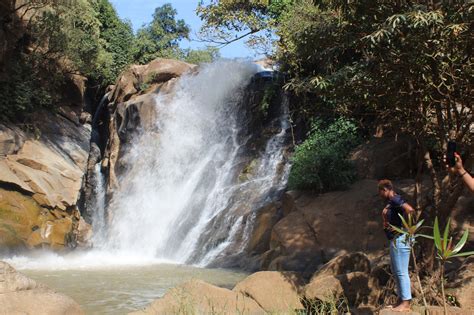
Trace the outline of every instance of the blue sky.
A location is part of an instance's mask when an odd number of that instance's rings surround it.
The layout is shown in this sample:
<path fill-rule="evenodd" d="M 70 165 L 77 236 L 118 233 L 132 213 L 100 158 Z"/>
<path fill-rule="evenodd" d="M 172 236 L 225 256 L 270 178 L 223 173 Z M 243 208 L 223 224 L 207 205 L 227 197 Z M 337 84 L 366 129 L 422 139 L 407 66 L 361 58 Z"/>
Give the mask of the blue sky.
<path fill-rule="evenodd" d="M 198 16 L 196 15 L 195 10 L 198 4 L 198 0 L 172 0 L 168 1 L 148 0 L 109 0 L 113 5 L 122 19 L 129 19 L 131 22 L 135 31 L 144 24 L 150 22 L 155 8 L 161 6 L 166 3 L 171 3 L 173 7 L 177 10 L 177 19 L 183 19 L 190 26 L 191 30 L 191 41 L 185 40 L 181 41 L 181 47 L 186 48 L 196 48 L 205 47 L 204 43 L 193 41 L 192 39 L 196 39 L 196 34 L 202 23 Z M 221 56 L 226 58 L 247 57 L 254 59 L 258 58 L 253 51 L 246 47 L 243 40 L 230 44 L 220 50 Z"/>

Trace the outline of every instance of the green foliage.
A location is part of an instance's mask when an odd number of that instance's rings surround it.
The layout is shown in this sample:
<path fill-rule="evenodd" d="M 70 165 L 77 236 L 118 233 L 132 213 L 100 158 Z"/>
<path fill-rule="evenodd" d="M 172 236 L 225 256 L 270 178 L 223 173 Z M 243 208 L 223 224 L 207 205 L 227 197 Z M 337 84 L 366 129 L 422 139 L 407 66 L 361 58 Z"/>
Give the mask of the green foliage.
<path fill-rule="evenodd" d="M 442 238 L 441 235 L 438 222 L 438 218 L 436 216 L 433 228 L 433 237 L 436 249 L 437 249 L 437 256 L 440 260 L 444 262 L 452 258 L 456 257 L 460 257 L 474 255 L 474 251 L 459 253 L 466 243 L 468 238 L 468 230 L 465 230 L 459 242 L 454 246 L 452 237 L 449 233 L 450 227 L 450 220 L 449 218 L 444 231 Z"/>
<path fill-rule="evenodd" d="M 177 46 L 179 40 L 187 36 L 189 30 L 182 20 L 174 21 L 176 11 L 168 4 L 158 8 L 155 12 L 153 22 L 139 31 L 137 46 L 130 22 L 121 20 L 108 0 L 87 0 L 67 1 L 45 0 L 26 2 L 21 8 L 34 14 L 24 15 L 19 11 L 12 10 L 9 17 L 2 17 L 5 21 L 4 30 L 11 33 L 16 33 L 17 19 L 23 18 L 25 35 L 18 43 L 8 48 L 7 54 L 19 57 L 7 58 L 0 71 L 7 75 L 0 77 L 0 108 L 4 114 L 3 119 L 23 119 L 25 115 L 40 108 L 54 109 L 59 99 L 65 76 L 80 74 L 86 76 L 90 86 L 104 87 L 114 82 L 122 70 L 132 62 L 134 57 L 139 57 L 139 61 L 146 62 L 158 56 L 183 58 L 188 57 L 195 60 L 210 60 L 218 55 L 211 49 L 202 52 L 188 51 L 186 55 Z M 146 52 L 140 55 L 141 47 Z"/>
<path fill-rule="evenodd" d="M 201 49 L 193 50 L 195 49 L 186 49 L 182 51 L 184 55 L 182 59 L 187 62 L 190 63 L 194 64 L 209 63 L 213 61 L 218 59 L 220 56 L 219 51 L 217 48 L 210 46 L 207 47 L 203 49 Z"/>
<path fill-rule="evenodd" d="M 177 11 L 168 3 L 156 8 L 154 13 L 152 22 L 144 26 L 137 31 L 136 48 L 134 55 L 134 61 L 143 64 L 147 63 L 159 57 L 166 58 L 180 58 L 181 52 L 178 45 L 181 39 L 188 38 L 189 32 L 189 28 L 182 19 L 176 20 Z"/>
<path fill-rule="evenodd" d="M 333 292 L 328 292 L 324 301 L 318 299 L 312 300 L 305 300 L 306 309 L 304 310 L 292 312 L 299 315 L 309 314 L 320 315 L 325 315 L 329 314 L 333 315 L 338 314 L 345 314 L 350 312 L 349 306 L 349 302 L 345 296 L 340 297 Z"/>
<path fill-rule="evenodd" d="M 223 46 L 243 38 L 247 38 L 246 44 L 267 54 L 274 39 L 274 31 L 279 22 L 280 17 L 294 2 L 294 0 L 264 0 L 250 1 L 230 0 L 224 1 L 213 0 L 209 1 L 201 1 L 196 11 L 204 23 L 200 30 L 199 35 L 202 40 Z"/>
<path fill-rule="evenodd" d="M 13 120 L 24 112 L 30 112 L 36 108 L 49 108 L 54 100 L 52 90 L 53 92 L 55 87 L 53 84 L 57 82 L 57 79 L 53 80 L 46 75 L 55 75 L 55 72 L 45 72 L 34 66 L 34 59 L 32 55 L 20 54 L 14 62 L 8 64 L 6 70 L 9 75 L 5 81 L 0 82 L 0 112 L 2 112 L 2 119 L 8 119 Z"/>
<path fill-rule="evenodd" d="M 445 289 L 444 288 L 444 266 L 447 261 L 453 258 L 458 257 L 462 257 L 474 255 L 474 251 L 466 252 L 460 252 L 466 243 L 468 238 L 468 230 L 465 230 L 459 242 L 453 247 L 453 239 L 450 235 L 450 226 L 451 222 L 449 218 L 448 220 L 442 236 L 439 228 L 438 217 L 436 217 L 433 228 L 433 237 L 438 259 L 441 261 L 441 271 L 440 276 L 444 310 L 444 314 L 448 314 L 447 310 Z"/>
<path fill-rule="evenodd" d="M 353 166 L 346 158 L 351 149 L 360 142 L 356 126 L 352 121 L 340 118 L 325 128 L 321 122 L 314 123 L 308 138 L 301 144 L 297 146 L 293 158 L 293 163 L 289 178 L 289 187 L 292 189 L 308 189 L 315 190 L 320 192 L 344 188 L 355 180 L 356 174 Z"/>
<path fill-rule="evenodd" d="M 96 9 L 100 23 L 100 43 L 103 49 L 103 53 L 104 67 L 101 68 L 100 78 L 104 85 L 112 84 L 124 68 L 132 62 L 133 58 L 134 36 L 131 24 L 129 21 L 124 21 L 119 18 L 115 10 L 108 0 L 99 0 L 96 4 Z"/>

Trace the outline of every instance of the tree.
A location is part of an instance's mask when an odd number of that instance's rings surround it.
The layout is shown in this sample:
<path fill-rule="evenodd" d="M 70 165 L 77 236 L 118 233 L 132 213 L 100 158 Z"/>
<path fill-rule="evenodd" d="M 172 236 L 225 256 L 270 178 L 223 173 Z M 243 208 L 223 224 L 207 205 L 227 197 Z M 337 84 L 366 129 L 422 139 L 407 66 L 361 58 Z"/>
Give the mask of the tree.
<path fill-rule="evenodd" d="M 108 0 L 99 0 L 96 4 L 96 10 L 98 13 L 98 19 L 100 22 L 100 33 L 101 45 L 102 45 L 107 66 L 102 69 L 102 78 L 103 84 L 112 84 L 123 69 L 133 61 L 133 43 L 135 39 L 130 21 L 124 21 L 119 18 L 115 10 Z"/>
<path fill-rule="evenodd" d="M 224 1 L 212 0 L 207 4 L 203 1 L 200 2 L 196 11 L 204 23 L 200 31 L 200 37 L 202 41 L 217 45 L 221 47 L 242 39 L 247 38 L 247 44 L 253 47 L 258 47 L 258 43 L 265 42 L 272 38 L 273 30 L 278 24 L 280 15 L 292 5 L 295 0 L 275 0 L 271 1 L 267 0 L 247 1 L 232 0 Z M 256 35 L 263 30 L 264 34 Z"/>
<path fill-rule="evenodd" d="M 209 46 L 203 49 L 187 49 L 183 50 L 184 55 L 183 58 L 186 62 L 194 64 L 207 63 L 209 63 L 219 58 L 220 56 L 219 51 L 218 49 L 214 47 Z"/>
<path fill-rule="evenodd" d="M 178 45 L 181 40 L 189 37 L 189 28 L 182 19 L 176 20 L 177 11 L 173 8 L 171 4 L 164 4 L 164 5 L 155 9 L 152 22 L 139 29 L 137 33 L 136 46 L 136 50 L 134 54 L 134 60 L 141 64 L 145 64 L 158 57 L 168 58 L 179 57 L 181 52 L 181 51 Z"/>

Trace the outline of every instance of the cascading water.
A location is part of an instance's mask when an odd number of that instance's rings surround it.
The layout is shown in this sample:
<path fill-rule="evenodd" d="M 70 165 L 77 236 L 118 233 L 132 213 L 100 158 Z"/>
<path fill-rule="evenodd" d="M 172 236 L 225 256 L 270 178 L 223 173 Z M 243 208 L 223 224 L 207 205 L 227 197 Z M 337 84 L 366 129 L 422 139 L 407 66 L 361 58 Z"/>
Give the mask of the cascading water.
<path fill-rule="evenodd" d="M 259 210 L 278 199 L 285 186 L 289 167 L 285 157 L 288 144 L 288 105 L 283 94 L 273 94 L 275 101 L 261 102 L 268 86 L 274 83 L 255 81 L 259 67 L 250 63 L 223 61 L 199 68 L 198 72 L 183 76 L 177 81 L 172 94 L 156 95 L 156 120 L 153 126 L 142 126 L 128 134 L 120 158 L 119 188 L 106 194 L 106 173 L 101 173 L 103 138 L 98 122 L 108 120 L 107 102 L 105 96 L 93 120 L 93 136 L 89 161 L 95 167 L 87 176 L 88 189 L 85 198 L 86 217 L 93 226 L 93 249 L 73 251 L 61 254 L 32 250 L 29 254 L 2 258 L 6 262 L 79 301 L 87 312 L 93 314 L 115 314 L 142 308 L 170 288 L 190 278 L 199 278 L 217 285 L 230 287 L 247 275 L 228 271 L 169 265 L 176 262 L 201 265 L 230 266 L 225 259 L 245 256 L 246 246 L 251 236 Z"/>
<path fill-rule="evenodd" d="M 105 192 L 105 179 L 101 171 L 101 163 L 97 163 L 94 167 L 94 176 L 97 182 L 94 188 L 94 200 L 95 204 L 92 206 L 94 210 L 92 218 L 92 228 L 94 232 L 92 240 L 94 244 L 98 244 L 103 243 L 106 237 L 106 215 L 105 211 L 106 207 Z"/>
<path fill-rule="evenodd" d="M 242 101 L 251 78 L 259 70 L 255 64 L 233 61 L 221 61 L 201 68 L 198 73 L 185 76 L 178 81 L 172 96 L 157 94 L 156 99 L 157 122 L 153 130 L 143 131 L 135 137 L 127 153 L 121 159 L 127 170 L 119 177 L 120 186 L 109 205 L 110 220 L 106 239 L 96 238 L 96 248 L 121 254 L 160 258 L 180 262 L 208 264 L 233 242 L 237 235 L 242 239 L 251 231 L 251 222 L 242 223 L 243 216 L 267 202 L 271 201 L 271 192 L 281 190 L 286 182 L 288 167 L 283 155 L 288 119 L 287 104 L 282 104 L 282 110 L 273 124 L 273 134 L 262 138 L 267 141 L 256 160 L 252 175 L 245 179 L 240 178 L 243 157 L 248 157 L 248 143 L 251 136 L 242 127 L 249 114 Z M 225 237 L 206 237 L 217 224 L 221 224 L 217 233 L 224 233 Z"/>

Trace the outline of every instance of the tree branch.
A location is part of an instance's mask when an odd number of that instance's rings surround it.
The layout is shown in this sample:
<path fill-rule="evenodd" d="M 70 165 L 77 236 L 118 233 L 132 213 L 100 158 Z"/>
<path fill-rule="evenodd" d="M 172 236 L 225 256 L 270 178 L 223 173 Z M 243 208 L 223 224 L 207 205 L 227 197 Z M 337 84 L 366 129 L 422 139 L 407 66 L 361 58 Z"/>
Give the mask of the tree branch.
<path fill-rule="evenodd" d="M 215 44 L 218 45 L 217 48 L 222 48 L 232 43 L 242 39 L 248 36 L 256 33 L 260 31 L 259 29 L 257 30 L 252 30 L 231 40 L 225 40 L 221 41 L 210 39 L 201 39 L 193 40 L 197 42 L 202 42 Z"/>

